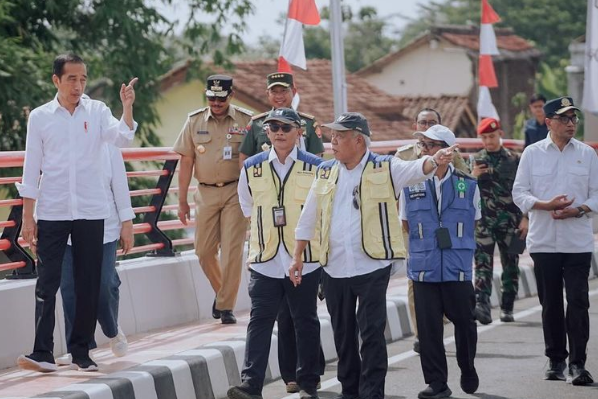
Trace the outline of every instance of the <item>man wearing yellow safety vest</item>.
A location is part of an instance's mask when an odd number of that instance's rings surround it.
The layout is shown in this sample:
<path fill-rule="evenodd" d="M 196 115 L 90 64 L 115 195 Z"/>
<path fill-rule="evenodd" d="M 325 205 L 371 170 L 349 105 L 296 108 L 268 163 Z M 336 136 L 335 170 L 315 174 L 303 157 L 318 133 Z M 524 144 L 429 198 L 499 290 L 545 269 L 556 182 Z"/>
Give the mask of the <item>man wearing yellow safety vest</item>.
<path fill-rule="evenodd" d="M 239 200 L 244 215 L 251 219 L 251 233 L 249 255 L 251 273 L 249 291 L 252 303 L 250 320 L 248 326 L 245 359 L 242 375 L 242 385 L 229 388 L 228 397 L 232 399 L 260 399 L 268 362 L 273 326 L 282 302 L 287 301 L 294 323 L 297 349 L 297 366 L 296 377 L 302 399 L 317 398 L 316 387 L 320 379 L 318 362 L 320 349 L 320 326 L 317 314 L 317 292 L 321 274 L 318 262 L 320 253 L 318 240 L 313 240 L 305 245 L 301 257 L 305 264 L 304 284 L 297 288 L 286 277 L 295 245 L 295 228 L 310 188 L 314 180 L 317 166 L 322 162 L 321 158 L 298 149 L 295 143 L 301 134 L 301 117 L 291 108 L 280 108 L 271 111 L 263 123 L 273 148 L 255 155 L 246 160 L 241 171 L 238 188 Z"/>
<path fill-rule="evenodd" d="M 327 306 L 331 319 L 337 353 L 339 358 L 337 375 L 342 387 L 341 399 L 384 399 L 384 387 L 388 364 L 384 332 L 386 324 L 386 293 L 393 261 L 406 257 L 399 220 L 396 199 L 402 187 L 422 182 L 440 165 L 449 164 L 453 147 L 415 161 L 403 161 L 395 157 L 377 155 L 368 150 L 371 134 L 366 118 L 359 113 L 349 112 L 340 115 L 335 122 L 323 126 L 332 129 L 331 142 L 335 159 L 321 164 L 316 171 L 316 178 L 308 196 L 295 232 L 296 244 L 289 275 L 294 285 L 299 286 L 305 282 L 307 267 L 303 262 L 303 253 L 317 236 L 320 240 L 319 263 L 324 266 L 323 280 Z M 362 343 L 360 351 L 357 331 L 359 331 Z"/>

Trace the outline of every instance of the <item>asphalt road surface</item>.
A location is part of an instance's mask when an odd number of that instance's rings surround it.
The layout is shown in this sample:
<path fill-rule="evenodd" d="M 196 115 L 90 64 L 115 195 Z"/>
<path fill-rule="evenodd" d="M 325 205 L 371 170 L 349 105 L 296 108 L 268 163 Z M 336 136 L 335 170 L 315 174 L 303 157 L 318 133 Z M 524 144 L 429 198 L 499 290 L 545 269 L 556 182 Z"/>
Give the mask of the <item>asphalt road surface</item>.
<path fill-rule="evenodd" d="M 544 355 L 544 347 L 541 323 L 541 310 L 537 297 L 515 301 L 515 323 L 502 323 L 498 320 L 499 310 L 493 309 L 493 323 L 486 326 L 478 325 L 478 341 L 476 365 L 480 379 L 480 387 L 474 395 L 468 395 L 461 390 L 459 384 L 460 373 L 456 361 L 452 327 L 449 323 L 445 329 L 445 345 L 449 368 L 449 386 L 453 392 L 452 398 L 513 399 L 598 399 L 598 383 L 583 387 L 574 386 L 561 381 L 544 381 L 543 376 L 548 363 L 547 359 Z M 426 387 L 422 374 L 419 356 L 412 351 L 413 337 L 410 337 L 388 345 L 389 368 L 386 380 L 386 399 L 416 399 L 419 391 Z M 590 340 L 588 346 L 588 357 L 586 368 L 593 374 L 595 381 L 598 376 L 598 279 L 590 280 Z M 322 388 L 319 392 L 320 399 L 334 399 L 340 392 L 340 385 L 336 379 L 336 363 L 329 363 L 322 379 Z M 265 399 L 279 398 L 290 399 L 298 399 L 298 394 L 290 395 L 286 393 L 282 380 L 278 380 L 265 386 L 262 394 Z"/>

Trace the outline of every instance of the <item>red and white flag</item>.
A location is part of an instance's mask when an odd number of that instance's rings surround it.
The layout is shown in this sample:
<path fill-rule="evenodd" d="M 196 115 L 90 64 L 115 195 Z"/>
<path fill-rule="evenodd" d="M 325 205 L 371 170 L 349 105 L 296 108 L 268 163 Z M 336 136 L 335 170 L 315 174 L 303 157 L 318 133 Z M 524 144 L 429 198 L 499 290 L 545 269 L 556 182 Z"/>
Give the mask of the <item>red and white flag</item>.
<path fill-rule="evenodd" d="M 318 25 L 320 22 L 320 16 L 314 0 L 290 0 L 284 35 L 279 54 L 278 67 L 278 72 L 292 72 L 290 64 L 306 70 L 306 62 L 305 49 L 303 39 L 303 25 Z"/>
<path fill-rule="evenodd" d="M 493 24 L 500 22 L 500 18 L 488 2 L 488 0 L 482 0 L 481 15 L 480 40 L 480 49 L 478 74 L 479 92 L 477 108 L 479 120 L 486 117 L 491 117 L 498 120 L 499 116 L 493 104 L 489 89 L 498 87 L 498 83 L 495 72 L 492 59 L 492 55 L 498 55 L 499 51 L 497 45 Z"/>

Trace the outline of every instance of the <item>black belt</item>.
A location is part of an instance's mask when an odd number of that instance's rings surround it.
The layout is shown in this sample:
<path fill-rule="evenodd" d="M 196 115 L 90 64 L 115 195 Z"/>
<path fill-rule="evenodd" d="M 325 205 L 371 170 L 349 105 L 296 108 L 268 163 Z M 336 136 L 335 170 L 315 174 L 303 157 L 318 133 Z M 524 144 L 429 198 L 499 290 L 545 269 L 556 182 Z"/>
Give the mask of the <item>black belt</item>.
<path fill-rule="evenodd" d="M 199 184 L 203 186 L 214 187 L 223 187 L 230 184 L 238 182 L 238 179 L 233 181 L 218 183 L 214 184 L 200 183 Z"/>

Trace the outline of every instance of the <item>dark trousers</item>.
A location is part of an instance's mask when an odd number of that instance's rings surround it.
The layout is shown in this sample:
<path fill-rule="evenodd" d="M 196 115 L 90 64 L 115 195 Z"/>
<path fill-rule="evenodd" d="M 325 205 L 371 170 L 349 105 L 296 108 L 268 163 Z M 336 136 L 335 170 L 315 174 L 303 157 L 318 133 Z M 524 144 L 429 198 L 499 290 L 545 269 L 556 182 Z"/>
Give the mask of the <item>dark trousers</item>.
<path fill-rule="evenodd" d="M 474 317 L 475 295 L 472 283 L 468 281 L 443 282 L 437 283 L 413 281 L 416 316 L 420 345 L 420 358 L 425 384 L 436 386 L 444 385 L 447 381 L 448 371 L 443 338 L 444 329 L 443 314 L 454 324 L 454 330 L 457 362 L 462 372 L 473 370 L 477 344 L 477 330 Z"/>
<path fill-rule="evenodd" d="M 282 302 L 287 301 L 294 323 L 297 340 L 297 358 L 296 381 L 301 388 L 309 392 L 315 392 L 317 383 L 319 379 L 318 368 L 318 346 L 314 344 L 320 342 L 320 326 L 317 314 L 317 291 L 321 273 L 317 271 L 303 275 L 302 283 L 295 288 L 288 278 L 280 279 L 268 277 L 252 270 L 249 285 L 249 293 L 252 303 L 249 323 L 247 331 L 247 337 L 244 367 L 241 374 L 242 381 L 250 386 L 253 394 L 260 394 L 263 387 L 271 344 L 271 336 L 276 318 Z"/>
<path fill-rule="evenodd" d="M 333 278 L 324 272 L 323 278 L 327 307 L 331 317 L 336 350 L 339 358 L 337 376 L 342 385 L 342 394 L 348 397 L 364 399 L 383 399 L 386 373 L 388 368 L 386 341 L 384 333 L 386 326 L 386 295 L 390 274 L 390 266 L 367 274 L 348 278 Z M 362 342 L 360 349 L 358 335 L 360 335 Z"/>
<path fill-rule="evenodd" d="M 298 366 L 297 359 L 297 340 L 295 332 L 295 324 L 289 308 L 288 301 L 282 301 L 277 317 L 278 335 L 278 357 L 281 376 L 285 384 L 290 382 L 297 381 L 296 371 Z M 317 367 L 317 371 L 318 375 L 323 375 L 325 370 L 325 358 L 322 347 L 320 342 L 319 357 Z M 321 274 L 321 268 L 311 273 Z M 320 378 L 317 379 L 319 383 Z"/>
<path fill-rule="evenodd" d="M 74 266 L 73 270 L 76 306 L 72 332 L 68 345 L 74 358 L 88 355 L 89 344 L 93 339 L 96 325 L 103 249 L 104 219 L 100 220 L 48 221 L 38 220 L 38 241 L 37 254 L 38 258 L 37 267 L 38 277 L 36 285 L 35 332 L 34 353 L 52 354 L 54 345 L 53 336 L 55 324 L 55 310 L 56 294 L 60 286 L 62 265 L 69 235 L 71 236 Z"/>
<path fill-rule="evenodd" d="M 539 300 L 542 306 L 542 313 L 543 331 L 545 343 L 545 355 L 554 361 L 565 361 L 569 354 L 569 364 L 575 364 L 585 367 L 587 343 L 589 339 L 589 290 L 588 281 L 592 253 L 532 253 L 531 256 L 534 262 L 534 270 L 537 282 Z M 563 298 L 563 285 L 566 293 L 567 307 L 565 314 Z M 570 355 L 566 350 L 568 336 Z"/>

